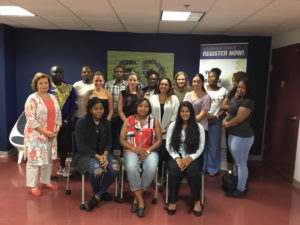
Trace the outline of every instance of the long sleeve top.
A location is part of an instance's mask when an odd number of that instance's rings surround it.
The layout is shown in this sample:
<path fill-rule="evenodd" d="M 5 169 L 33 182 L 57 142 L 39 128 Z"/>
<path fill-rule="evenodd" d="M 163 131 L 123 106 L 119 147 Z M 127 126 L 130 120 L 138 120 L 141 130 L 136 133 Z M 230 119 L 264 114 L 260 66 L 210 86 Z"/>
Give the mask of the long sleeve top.
<path fill-rule="evenodd" d="M 205 139 L 205 131 L 202 125 L 198 123 L 197 122 L 200 135 L 200 141 L 199 146 L 195 153 L 189 154 L 188 155 L 185 151 L 184 140 L 185 142 L 185 132 L 183 129 L 181 132 L 181 143 L 179 147 L 179 152 L 175 152 L 172 146 L 171 148 L 170 145 L 171 139 L 176 122 L 173 122 L 169 127 L 167 132 L 166 143 L 166 148 L 170 155 L 174 160 L 179 157 L 182 158 L 186 158 L 190 157 L 194 160 L 198 158 L 202 153 L 204 149 Z"/>

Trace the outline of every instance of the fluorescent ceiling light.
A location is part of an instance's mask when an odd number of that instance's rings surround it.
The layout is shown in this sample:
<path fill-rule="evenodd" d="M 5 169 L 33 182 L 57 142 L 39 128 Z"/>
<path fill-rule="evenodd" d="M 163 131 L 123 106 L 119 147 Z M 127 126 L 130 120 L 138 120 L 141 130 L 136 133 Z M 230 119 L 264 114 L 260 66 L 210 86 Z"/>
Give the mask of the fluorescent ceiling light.
<path fill-rule="evenodd" d="M 20 7 L 16 6 L 0 6 L 0 15 L 5 16 L 35 16 L 35 15 L 24 9 Z"/>
<path fill-rule="evenodd" d="M 169 21 L 186 21 L 189 16 L 191 13 L 192 12 L 187 12 L 171 11 L 163 11 L 162 16 L 162 20 Z"/>

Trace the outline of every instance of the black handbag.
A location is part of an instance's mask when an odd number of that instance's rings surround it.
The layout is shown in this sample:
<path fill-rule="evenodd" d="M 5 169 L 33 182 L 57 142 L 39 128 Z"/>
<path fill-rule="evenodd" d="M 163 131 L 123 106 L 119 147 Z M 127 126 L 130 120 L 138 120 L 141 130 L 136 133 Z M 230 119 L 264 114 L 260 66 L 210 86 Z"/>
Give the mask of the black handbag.
<path fill-rule="evenodd" d="M 221 188 L 226 192 L 236 190 L 237 186 L 238 180 L 237 176 L 233 176 L 233 174 L 229 173 L 225 173 L 222 177 L 222 183 Z"/>

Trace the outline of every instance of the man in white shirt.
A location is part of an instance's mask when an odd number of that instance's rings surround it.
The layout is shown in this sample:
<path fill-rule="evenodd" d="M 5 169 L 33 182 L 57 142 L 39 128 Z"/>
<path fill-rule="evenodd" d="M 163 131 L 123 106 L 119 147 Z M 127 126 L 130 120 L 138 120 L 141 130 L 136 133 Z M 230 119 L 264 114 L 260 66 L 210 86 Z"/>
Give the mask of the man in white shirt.
<path fill-rule="evenodd" d="M 94 89 L 93 78 L 92 70 L 91 70 L 90 66 L 83 66 L 82 69 L 81 74 L 82 80 L 75 82 L 73 86 L 75 90 L 77 97 L 77 102 L 78 108 L 75 114 L 74 126 L 75 126 L 77 119 L 83 116 L 84 116 L 83 111 L 82 104 L 83 96 L 90 90 Z"/>

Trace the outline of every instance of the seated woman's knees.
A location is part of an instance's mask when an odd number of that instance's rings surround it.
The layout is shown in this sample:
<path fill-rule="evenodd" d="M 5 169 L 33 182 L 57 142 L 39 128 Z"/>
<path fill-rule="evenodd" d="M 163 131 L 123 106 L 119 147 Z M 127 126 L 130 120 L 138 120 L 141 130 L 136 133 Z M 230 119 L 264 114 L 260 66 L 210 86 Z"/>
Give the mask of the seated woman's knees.
<path fill-rule="evenodd" d="M 99 167 L 94 170 L 94 175 L 99 176 L 101 176 L 103 172 L 103 169 Z"/>
<path fill-rule="evenodd" d="M 116 160 L 112 160 L 112 169 L 118 172 L 120 169 L 120 165 L 118 161 Z"/>

